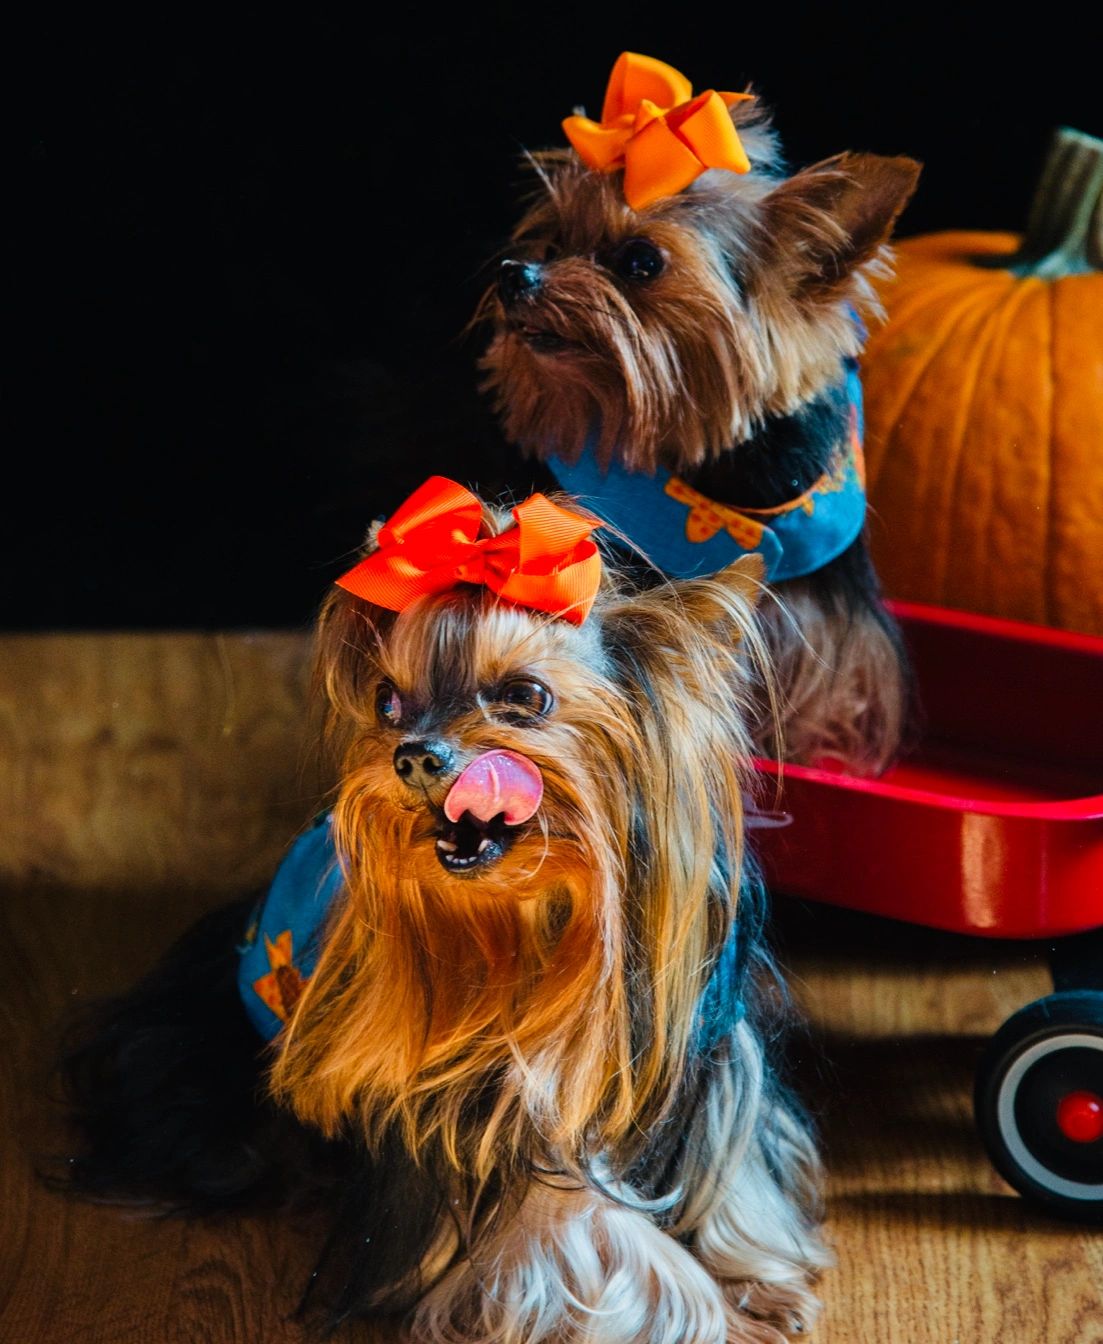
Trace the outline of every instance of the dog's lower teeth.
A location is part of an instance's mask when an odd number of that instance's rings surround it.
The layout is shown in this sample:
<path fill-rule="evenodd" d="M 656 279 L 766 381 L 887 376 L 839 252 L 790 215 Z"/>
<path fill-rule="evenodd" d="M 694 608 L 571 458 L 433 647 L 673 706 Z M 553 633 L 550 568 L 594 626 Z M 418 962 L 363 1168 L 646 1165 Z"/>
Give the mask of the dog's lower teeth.
<path fill-rule="evenodd" d="M 508 834 L 503 836 L 495 832 L 489 834 L 473 822 L 465 820 L 457 827 L 447 828 L 445 835 L 437 834 L 435 844 L 438 860 L 445 870 L 455 874 L 472 872 L 482 867 L 492 865 L 502 858 L 512 837 Z"/>

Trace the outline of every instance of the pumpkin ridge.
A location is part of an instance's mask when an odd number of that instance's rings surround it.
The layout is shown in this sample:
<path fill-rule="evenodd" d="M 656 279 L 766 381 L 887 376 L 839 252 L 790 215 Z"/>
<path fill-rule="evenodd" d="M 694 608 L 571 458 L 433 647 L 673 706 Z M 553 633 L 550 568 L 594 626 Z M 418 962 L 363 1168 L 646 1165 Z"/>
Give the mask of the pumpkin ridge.
<path fill-rule="evenodd" d="M 989 391 L 994 375 L 1002 361 L 1004 340 L 1027 299 L 1033 296 L 1035 288 L 1020 281 L 1014 281 L 986 321 L 966 413 L 962 419 L 963 438 L 973 420 L 978 396 Z M 963 512 L 964 518 L 953 518 L 952 535 L 965 537 L 971 534 L 960 524 L 972 522 L 980 515 L 989 516 L 997 506 L 993 493 L 982 501 L 974 491 L 959 489 L 966 453 L 960 453 L 956 462 L 951 499 L 958 502 L 955 512 Z M 940 600 L 951 605 L 961 605 L 961 598 L 951 591 L 952 585 L 939 583 Z M 948 547 L 941 557 L 944 561 L 948 555 Z M 989 368 L 983 369 L 990 356 Z"/>
<path fill-rule="evenodd" d="M 962 330 L 978 333 L 987 323 L 990 304 L 970 294 L 954 308 L 954 320 L 941 333 L 942 339 L 924 350 L 923 362 L 914 359 L 900 415 L 886 423 L 875 489 L 871 485 L 870 494 L 890 520 L 891 538 L 888 526 L 869 536 L 874 559 L 889 592 L 898 597 L 912 596 L 898 581 L 901 575 L 906 576 L 915 556 L 922 555 L 923 577 L 929 583 L 933 575 L 928 557 L 950 545 L 953 504 L 944 467 L 948 452 L 928 451 L 924 470 L 918 471 L 907 453 L 896 450 L 897 437 L 908 438 L 911 417 L 927 423 L 926 407 L 939 404 L 943 370 L 957 371 L 960 363 L 958 348 Z M 935 437 L 941 439 L 949 428 L 949 415 L 935 413 Z M 875 424 L 868 421 L 870 446 L 876 445 Z M 942 600 L 937 586 L 932 601 Z"/>
<path fill-rule="evenodd" d="M 1052 286 L 1055 309 L 1054 367 L 1057 378 L 1054 441 L 1051 447 L 1055 494 L 1052 581 L 1055 598 L 1054 620 L 1060 627 L 1103 634 L 1103 548 L 1100 544 L 1103 511 L 1103 273 L 1079 278 L 1076 288 L 1063 281 Z"/>
<path fill-rule="evenodd" d="M 1051 449 L 1047 456 L 1048 466 L 1045 545 L 1042 588 L 1044 619 L 1047 624 L 1053 624 L 1056 618 L 1057 595 L 1054 590 L 1055 576 L 1053 560 L 1054 530 L 1056 519 L 1056 466 L 1054 453 L 1057 413 L 1057 381 L 1055 365 L 1056 337 L 1056 284 L 1043 282 L 1046 290 L 1048 325 L 1046 365 L 1049 388 L 1049 409 L 1047 443 Z"/>
<path fill-rule="evenodd" d="M 939 450 L 930 454 L 923 473 L 903 454 L 888 459 L 895 470 L 896 492 L 914 498 L 915 514 L 910 523 L 910 536 L 927 552 L 926 573 L 938 602 L 946 603 L 948 590 L 957 583 L 960 573 L 960 557 L 955 541 L 959 496 L 956 485 L 963 459 L 966 429 L 953 411 L 962 396 L 969 396 L 977 378 L 976 354 L 991 338 L 993 312 L 999 310 L 1000 302 L 993 309 L 991 293 L 986 291 L 982 300 L 958 309 L 949 336 L 936 348 L 911 390 L 908 407 L 918 406 L 921 417 L 928 406 L 941 427 L 934 430 Z M 887 561 L 890 572 L 901 567 L 900 547 L 893 547 Z M 943 399 L 941 391 L 949 378 L 954 392 Z M 884 489 L 891 490 L 891 477 L 887 477 Z"/>
<path fill-rule="evenodd" d="M 962 469 L 967 448 L 966 439 L 981 381 L 980 374 L 1003 326 L 1001 310 L 1017 307 L 1015 290 L 983 318 L 975 338 L 969 345 L 963 365 L 966 375 L 962 388 L 955 399 L 955 420 L 952 437 L 954 462 L 946 464 L 950 480 L 948 495 L 951 507 L 948 512 L 951 519 L 959 507 Z M 961 559 L 953 554 L 952 539 L 958 532 L 951 520 L 945 544 L 936 548 L 932 573 L 935 588 L 944 602 L 947 589 L 947 573 L 952 559 Z M 975 499 L 969 501 L 968 506 L 975 509 L 977 503 Z"/>
<path fill-rule="evenodd" d="M 1042 576 L 1047 547 L 1045 532 L 1052 484 L 1047 437 L 1053 414 L 1053 374 L 1041 355 L 1051 338 L 1044 333 L 1050 303 L 1045 281 L 1031 279 L 1023 282 L 1023 299 L 1007 329 L 1004 351 L 981 422 L 986 443 L 990 489 L 999 506 L 977 543 L 983 543 L 983 562 L 965 597 L 965 605 L 1037 623 L 1046 623 L 1045 580 Z M 1034 582 L 1022 582 L 1028 572 L 1036 575 Z"/>
<path fill-rule="evenodd" d="M 1010 260 L 1022 244 L 1022 235 L 1014 232 L 989 232 L 978 230 L 957 230 L 949 229 L 896 241 L 893 245 L 898 257 L 912 259 L 922 264 L 922 269 L 957 270 L 975 274 L 973 259 L 978 256 L 984 257 L 990 267 L 998 270 L 995 264 L 997 258 L 1004 255 Z"/>
<path fill-rule="evenodd" d="M 909 366 L 902 372 L 894 360 L 892 384 L 898 392 L 893 400 L 878 406 L 875 417 L 867 414 L 866 463 L 868 485 L 871 490 L 878 482 L 883 463 L 890 458 L 893 440 L 904 410 L 929 367 L 940 355 L 944 346 L 954 338 L 956 326 L 970 316 L 975 309 L 991 301 L 987 290 L 978 295 L 974 289 L 961 294 L 958 304 L 941 310 L 938 334 L 926 333 L 927 343 L 922 360 L 909 361 Z M 880 340 L 868 344 L 867 354 L 871 359 L 876 356 L 882 364 L 888 362 L 881 348 L 884 342 Z M 876 384 L 877 378 L 865 377 L 867 403 L 872 400 L 871 383 Z M 874 428 L 874 422 L 888 426 L 879 437 Z"/>
<path fill-rule="evenodd" d="M 904 268 L 892 286 L 893 326 L 902 328 L 913 322 L 923 322 L 929 311 L 936 311 L 968 290 L 971 295 L 976 295 L 977 286 L 969 281 L 969 277 L 956 270 L 934 283 L 924 282 L 920 279 L 913 279 Z M 874 330 L 869 344 L 873 345 L 881 340 L 885 327 L 883 322 Z"/>

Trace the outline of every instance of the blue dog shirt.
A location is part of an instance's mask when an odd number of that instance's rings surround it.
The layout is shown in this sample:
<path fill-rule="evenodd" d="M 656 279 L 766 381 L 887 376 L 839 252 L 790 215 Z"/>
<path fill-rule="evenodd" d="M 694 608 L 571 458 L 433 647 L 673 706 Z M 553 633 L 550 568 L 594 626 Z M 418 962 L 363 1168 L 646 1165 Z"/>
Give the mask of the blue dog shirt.
<path fill-rule="evenodd" d="M 841 554 L 860 534 L 865 523 L 866 503 L 862 438 L 864 432 L 861 383 L 856 359 L 844 360 L 845 395 L 849 413 L 843 438 L 836 446 L 826 471 L 802 494 L 779 506 L 764 509 L 738 507 L 714 501 L 661 467 L 654 474 L 636 473 L 613 461 L 606 469 L 599 465 L 591 439 L 575 463 L 554 456 L 548 463 L 560 486 L 623 534 L 633 546 L 668 575 L 682 579 L 715 573 L 745 554 L 758 553 L 763 557 L 767 581 L 787 580 L 813 573 Z"/>
<path fill-rule="evenodd" d="M 331 813 L 324 813 L 297 837 L 280 866 L 263 900 L 254 913 L 239 951 L 238 988 L 249 1018 L 260 1034 L 268 1040 L 275 1036 L 288 1018 L 318 960 L 318 936 L 333 903 L 343 887 L 343 878 L 333 841 Z"/>

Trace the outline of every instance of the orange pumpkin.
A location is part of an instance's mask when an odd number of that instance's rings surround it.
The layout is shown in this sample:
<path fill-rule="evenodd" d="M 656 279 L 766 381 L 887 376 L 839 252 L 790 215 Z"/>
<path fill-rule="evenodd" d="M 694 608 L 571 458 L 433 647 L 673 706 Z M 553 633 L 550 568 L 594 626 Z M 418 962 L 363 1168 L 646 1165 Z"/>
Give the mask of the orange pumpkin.
<path fill-rule="evenodd" d="M 889 320 L 872 334 L 864 358 L 871 549 L 888 595 L 1103 635 L 1103 142 L 1071 130 L 1058 131 L 1035 198 L 1025 236 L 949 231 L 898 242 L 896 276 L 881 287 Z"/>

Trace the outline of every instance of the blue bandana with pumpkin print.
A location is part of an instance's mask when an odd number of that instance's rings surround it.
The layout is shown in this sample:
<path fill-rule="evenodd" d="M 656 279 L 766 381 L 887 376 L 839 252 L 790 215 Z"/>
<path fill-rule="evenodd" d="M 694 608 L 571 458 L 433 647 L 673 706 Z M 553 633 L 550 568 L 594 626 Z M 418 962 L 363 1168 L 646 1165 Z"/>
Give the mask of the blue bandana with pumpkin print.
<path fill-rule="evenodd" d="M 318 937 L 332 905 L 343 888 L 343 877 L 333 840 L 331 814 L 323 813 L 295 840 L 278 869 L 266 895 L 255 911 L 239 948 L 238 989 L 250 1020 L 264 1039 L 272 1039 L 288 1019 L 318 959 Z"/>
<path fill-rule="evenodd" d="M 859 537 L 865 522 L 866 500 L 862 446 L 863 424 L 861 383 L 856 359 L 844 360 L 846 399 L 849 411 L 845 432 L 822 476 L 800 495 L 774 508 L 744 508 L 716 502 L 661 467 L 652 474 L 631 472 L 615 461 L 605 469 L 599 464 L 591 438 L 574 464 L 554 456 L 548 463 L 560 486 L 625 536 L 634 547 L 669 576 L 687 578 L 715 573 L 746 554 L 761 554 L 767 581 L 788 580 L 813 573 L 840 555 Z"/>

